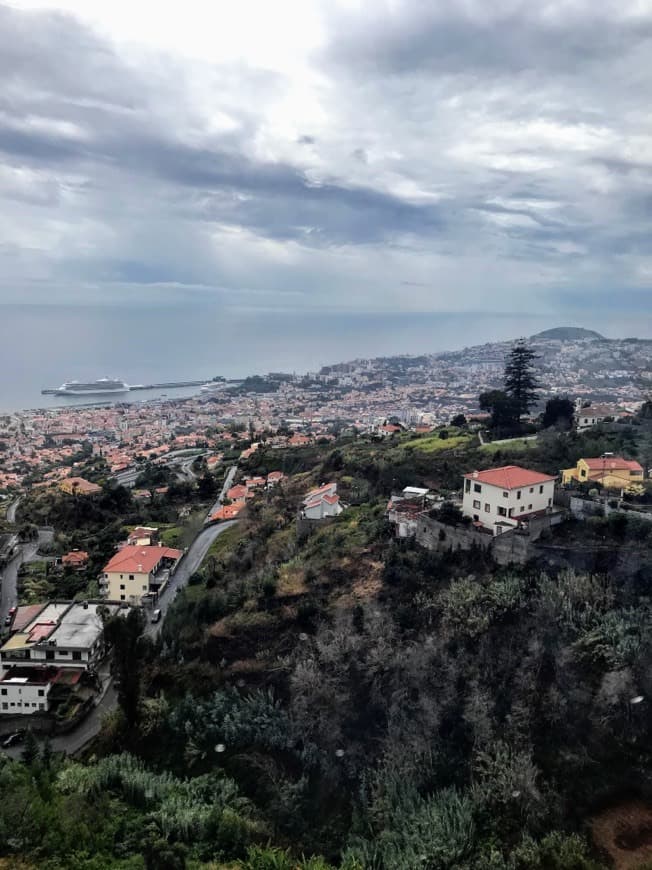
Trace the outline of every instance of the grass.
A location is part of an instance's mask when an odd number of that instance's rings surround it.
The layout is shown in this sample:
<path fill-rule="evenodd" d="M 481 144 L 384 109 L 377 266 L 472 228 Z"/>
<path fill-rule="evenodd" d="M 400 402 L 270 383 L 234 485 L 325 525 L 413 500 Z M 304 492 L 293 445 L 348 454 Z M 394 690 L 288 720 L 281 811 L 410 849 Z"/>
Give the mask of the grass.
<path fill-rule="evenodd" d="M 437 453 L 457 448 L 463 446 L 470 445 L 476 436 L 466 433 L 462 433 L 458 430 L 452 429 L 450 430 L 440 430 L 449 432 L 448 438 L 440 438 L 439 432 L 425 437 L 412 439 L 400 445 L 404 448 L 412 448 L 423 452 L 432 453 Z"/>
<path fill-rule="evenodd" d="M 499 443 L 488 443 L 479 447 L 483 453 L 493 454 L 506 451 L 512 453 L 523 453 L 533 449 L 537 449 L 538 445 L 537 439 L 525 440 L 522 438 L 517 438 Z"/>
<path fill-rule="evenodd" d="M 238 542 L 245 534 L 245 530 L 241 524 L 237 524 L 227 529 L 218 536 L 211 545 L 206 556 L 208 557 L 212 556 L 219 559 L 225 555 L 236 546 Z"/>

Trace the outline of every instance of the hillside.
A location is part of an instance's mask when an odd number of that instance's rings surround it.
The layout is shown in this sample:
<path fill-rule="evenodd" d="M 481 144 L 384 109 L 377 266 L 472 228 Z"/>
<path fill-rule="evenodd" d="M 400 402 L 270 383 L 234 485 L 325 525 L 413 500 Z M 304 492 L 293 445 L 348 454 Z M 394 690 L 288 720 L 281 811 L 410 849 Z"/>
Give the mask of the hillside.
<path fill-rule="evenodd" d="M 589 340 L 599 340 L 604 341 L 606 338 L 596 331 L 578 327 L 558 327 L 542 331 L 530 337 L 533 339 L 545 339 L 566 341 Z"/>
<path fill-rule="evenodd" d="M 522 442 L 485 450 L 471 433 L 451 428 L 442 434 L 347 437 L 294 449 L 260 448 L 241 464 L 242 477 L 283 469 L 285 482 L 252 498 L 233 527 L 215 541 L 203 566 L 168 611 L 158 646 L 142 642 L 130 660 L 140 693 L 137 715 L 128 722 L 122 709 L 111 715 L 84 764 L 36 761 L 5 774 L 4 786 L 22 800 L 0 809 L 0 832 L 13 829 L 26 854 L 56 856 L 67 842 L 98 857 L 95 865 L 81 857 L 74 867 L 263 870 L 534 870 L 605 870 L 613 839 L 632 844 L 627 855 L 644 854 L 652 793 L 652 725 L 646 702 L 634 707 L 631 698 L 652 695 L 652 529 L 595 519 L 584 527 L 572 526 L 566 539 L 592 537 L 611 551 L 636 545 L 638 565 L 626 583 L 600 571 L 542 570 L 540 565 L 498 567 L 484 551 L 430 553 L 410 540 L 396 541 L 384 515 L 389 495 L 407 485 L 428 486 L 443 494 L 459 489 L 462 472 L 524 460 Z M 608 451 L 636 455 L 640 437 L 634 426 L 610 432 L 544 433 L 527 446 L 527 466 L 553 474 L 582 456 Z M 296 509 L 310 487 L 333 480 L 347 509 L 306 537 L 297 535 Z M 44 808 L 56 836 L 41 845 Z M 151 857 L 140 864 L 140 847 Z"/>

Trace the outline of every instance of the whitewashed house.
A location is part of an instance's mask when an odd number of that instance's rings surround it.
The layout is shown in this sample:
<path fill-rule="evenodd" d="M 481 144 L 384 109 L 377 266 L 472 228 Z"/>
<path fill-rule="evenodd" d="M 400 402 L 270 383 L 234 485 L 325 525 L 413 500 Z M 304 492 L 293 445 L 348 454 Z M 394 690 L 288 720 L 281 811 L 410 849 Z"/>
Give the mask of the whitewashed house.
<path fill-rule="evenodd" d="M 303 500 L 302 514 L 305 519 L 316 520 L 337 516 L 344 511 L 337 492 L 337 484 L 333 482 L 321 486 L 309 492 Z"/>
<path fill-rule="evenodd" d="M 476 524 L 496 535 L 527 521 L 531 517 L 551 512 L 554 499 L 555 477 L 516 466 L 506 466 L 499 468 L 472 472 L 464 475 L 462 512 Z"/>

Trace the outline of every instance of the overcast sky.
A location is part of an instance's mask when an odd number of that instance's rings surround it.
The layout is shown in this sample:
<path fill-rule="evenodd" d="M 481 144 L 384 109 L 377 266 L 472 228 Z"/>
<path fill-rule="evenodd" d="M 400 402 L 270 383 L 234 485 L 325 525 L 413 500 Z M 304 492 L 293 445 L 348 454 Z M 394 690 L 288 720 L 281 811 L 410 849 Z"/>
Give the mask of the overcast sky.
<path fill-rule="evenodd" d="M 57 0 L 0 5 L 0 302 L 112 302 L 217 298 L 244 307 L 373 311 L 518 311 L 558 315 L 562 323 L 647 313 L 652 283 L 652 0 L 332 0 L 191 0 L 150 3 L 139 0 Z"/>

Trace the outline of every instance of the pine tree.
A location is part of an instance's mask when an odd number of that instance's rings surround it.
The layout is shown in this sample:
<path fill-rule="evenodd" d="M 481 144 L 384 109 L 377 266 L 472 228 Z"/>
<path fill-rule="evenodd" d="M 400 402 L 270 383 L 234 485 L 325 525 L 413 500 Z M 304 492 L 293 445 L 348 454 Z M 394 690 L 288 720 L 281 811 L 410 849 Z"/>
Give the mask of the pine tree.
<path fill-rule="evenodd" d="M 505 392 L 513 399 L 518 422 L 536 402 L 538 398 L 536 391 L 539 385 L 536 379 L 533 363 L 538 358 L 533 350 L 529 347 L 524 339 L 520 339 L 513 345 L 506 362 L 504 376 L 504 384 Z"/>

